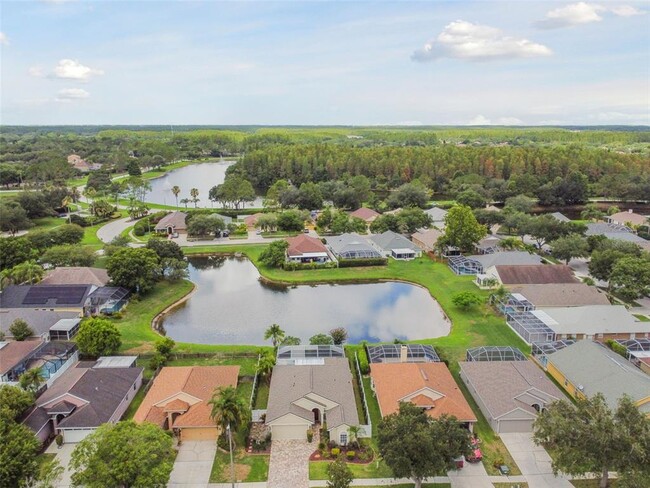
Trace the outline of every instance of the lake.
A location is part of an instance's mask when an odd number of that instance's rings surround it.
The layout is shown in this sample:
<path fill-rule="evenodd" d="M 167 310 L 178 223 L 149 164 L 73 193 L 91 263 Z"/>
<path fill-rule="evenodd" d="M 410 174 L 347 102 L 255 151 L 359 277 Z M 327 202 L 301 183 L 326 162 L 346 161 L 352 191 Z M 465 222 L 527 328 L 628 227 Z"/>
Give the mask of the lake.
<path fill-rule="evenodd" d="M 190 165 L 168 172 L 164 176 L 150 180 L 151 189 L 146 198 L 147 202 L 166 205 L 176 205 L 176 200 L 170 189 L 175 185 L 180 187 L 179 201 L 184 198 L 190 198 L 190 190 L 196 187 L 199 191 L 199 199 L 198 206 L 206 208 L 213 207 L 220 208 L 220 204 L 214 204 L 208 199 L 209 189 L 224 182 L 227 168 L 236 162 L 224 160 Z M 248 207 L 262 207 L 262 199 L 258 197 L 256 201 L 246 205 Z M 193 204 L 189 203 L 187 208 L 193 208 Z M 184 207 L 180 202 L 179 206 Z"/>
<path fill-rule="evenodd" d="M 350 343 L 357 343 L 364 339 L 370 342 L 391 342 L 395 339 L 415 340 L 449 335 L 450 326 L 438 304 L 426 289 L 410 284 L 394 282 L 363 284 L 329 285 L 282 287 L 261 283 L 256 267 L 246 258 L 224 257 L 191 257 L 189 261 L 190 278 L 198 287 L 190 298 L 164 318 L 163 325 L 168 336 L 179 342 L 211 344 L 270 344 L 263 339 L 264 329 L 276 322 L 289 335 L 301 338 L 303 344 L 307 344 L 310 337 L 318 333 L 326 333 L 336 327 L 346 327 Z"/>

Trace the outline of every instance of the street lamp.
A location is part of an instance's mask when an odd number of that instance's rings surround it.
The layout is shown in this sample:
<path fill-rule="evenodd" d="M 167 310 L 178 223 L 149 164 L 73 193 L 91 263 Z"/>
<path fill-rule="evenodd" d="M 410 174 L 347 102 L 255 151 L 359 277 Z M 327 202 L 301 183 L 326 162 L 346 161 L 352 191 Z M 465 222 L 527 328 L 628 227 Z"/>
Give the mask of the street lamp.
<path fill-rule="evenodd" d="M 234 461 L 233 456 L 232 435 L 230 425 L 228 422 L 227 429 L 228 436 L 229 442 L 230 459 L 231 469 L 231 478 L 232 488 L 235 488 L 235 480 Z"/>

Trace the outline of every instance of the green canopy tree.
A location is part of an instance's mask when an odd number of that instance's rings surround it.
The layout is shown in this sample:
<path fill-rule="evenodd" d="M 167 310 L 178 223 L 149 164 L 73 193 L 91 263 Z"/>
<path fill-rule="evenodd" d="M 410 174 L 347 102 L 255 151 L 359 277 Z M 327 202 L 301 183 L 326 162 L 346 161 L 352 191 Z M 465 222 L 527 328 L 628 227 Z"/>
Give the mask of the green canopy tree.
<path fill-rule="evenodd" d="M 328 479 L 327 484 L 327 488 L 349 488 L 353 479 L 353 475 L 350 469 L 347 465 L 341 455 L 336 460 L 328 465 L 327 468 Z"/>
<path fill-rule="evenodd" d="M 33 329 L 22 319 L 18 318 L 10 325 L 9 330 L 10 333 L 16 341 L 23 341 L 34 334 Z"/>
<path fill-rule="evenodd" d="M 257 366 L 257 374 L 268 382 L 270 383 L 271 374 L 274 367 L 276 363 L 275 355 L 270 352 L 266 352 L 261 356 Z"/>
<path fill-rule="evenodd" d="M 173 466 L 174 456 L 171 438 L 159 427 L 151 423 L 137 424 L 131 420 L 115 424 L 105 423 L 78 444 L 73 451 L 69 468 L 73 471 L 72 482 L 75 487 L 83 486 L 87 488 L 124 487 L 141 488 L 166 485 Z"/>
<path fill-rule="evenodd" d="M 284 263 L 286 259 L 286 251 L 288 247 L 287 241 L 283 240 L 278 240 L 270 243 L 260 254 L 259 259 L 262 264 L 269 267 L 281 267 Z"/>
<path fill-rule="evenodd" d="M 159 271 L 159 265 L 157 253 L 151 249 L 141 248 L 120 248 L 108 259 L 107 266 L 107 272 L 112 281 L 115 286 L 121 286 L 139 293 L 145 293 L 151 289 L 155 284 L 157 280 Z"/>
<path fill-rule="evenodd" d="M 650 294 L 650 253 L 645 253 L 640 257 L 624 257 L 620 259 L 613 265 L 610 277 L 610 287 L 616 290 L 618 294 L 627 299 L 633 300 Z"/>
<path fill-rule="evenodd" d="M 470 445 L 470 432 L 461 426 L 455 418 L 444 415 L 434 420 L 426 414 L 424 410 L 410 403 L 402 402 L 399 411 L 383 418 L 378 427 L 378 437 L 379 451 L 396 478 L 411 478 L 416 488 L 420 488 L 425 478 L 444 474 L 455 467 L 454 459 L 462 455 L 469 455 Z"/>
<path fill-rule="evenodd" d="M 463 252 L 471 252 L 479 241 L 487 235 L 487 229 L 477 221 L 470 207 L 460 205 L 456 205 L 450 209 L 445 218 L 445 233 L 438 241 L 442 246 L 459 248 Z"/>
<path fill-rule="evenodd" d="M 24 480 L 37 474 L 38 470 L 37 455 L 40 448 L 40 443 L 30 428 L 2 415 L 0 415 L 0 457 L 0 488 L 11 488 L 21 486 Z"/>
<path fill-rule="evenodd" d="M 560 238 L 559 238 L 549 243 L 553 256 L 564 261 L 567 266 L 571 259 L 585 257 L 589 256 L 589 247 L 587 239 L 577 234 L 571 234 Z"/>
<path fill-rule="evenodd" d="M 552 468 L 556 474 L 561 471 L 570 475 L 579 476 L 592 472 L 601 473 L 600 488 L 609 487 L 609 471 L 617 471 L 621 482 L 628 478 L 645 480 L 645 482 L 634 486 L 647 486 L 650 481 L 650 419 L 642 413 L 629 397 L 625 396 L 619 401 L 617 408 L 613 411 L 609 408 L 602 394 L 598 393 L 592 397 L 585 399 L 578 399 L 575 406 L 567 401 L 562 400 L 549 405 L 543 413 L 539 415 L 534 425 L 534 442 L 553 451 Z"/>
<path fill-rule="evenodd" d="M 121 344 L 121 334 L 115 325 L 107 319 L 101 318 L 91 318 L 83 321 L 80 326 L 76 339 L 80 352 L 85 355 L 95 357 L 111 355 L 118 351 Z"/>
<path fill-rule="evenodd" d="M 34 400 L 33 394 L 18 387 L 6 384 L 0 385 L 0 416 L 11 420 L 15 420 L 29 407 L 33 404 Z"/>
<path fill-rule="evenodd" d="M 333 338 L 329 335 L 321 333 L 315 335 L 310 338 L 310 345 L 333 345 L 334 343 Z"/>

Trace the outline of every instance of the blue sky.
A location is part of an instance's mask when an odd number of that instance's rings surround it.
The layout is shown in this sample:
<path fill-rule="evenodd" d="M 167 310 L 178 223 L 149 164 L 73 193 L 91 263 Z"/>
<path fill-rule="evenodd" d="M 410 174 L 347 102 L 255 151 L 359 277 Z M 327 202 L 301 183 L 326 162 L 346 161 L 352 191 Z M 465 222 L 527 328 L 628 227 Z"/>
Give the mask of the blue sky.
<path fill-rule="evenodd" d="M 387 2 L 377 1 L 283 2 L 65 1 L 2 1 L 0 5 L 1 93 L 1 123 L 6 124 L 335 124 L 373 125 L 378 124 L 650 124 L 650 8 L 648 2 L 487 2 Z"/>

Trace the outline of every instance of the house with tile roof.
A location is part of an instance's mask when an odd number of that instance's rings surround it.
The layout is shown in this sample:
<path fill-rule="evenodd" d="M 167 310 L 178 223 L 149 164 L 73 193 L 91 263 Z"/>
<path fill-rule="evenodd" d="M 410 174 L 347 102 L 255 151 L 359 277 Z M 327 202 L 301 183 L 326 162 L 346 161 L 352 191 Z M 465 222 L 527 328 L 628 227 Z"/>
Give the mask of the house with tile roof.
<path fill-rule="evenodd" d="M 433 362 L 415 363 L 401 362 L 399 363 L 373 363 L 371 369 L 371 385 L 376 395 L 382 417 L 389 415 L 398 411 L 400 402 L 410 402 L 424 409 L 427 414 L 433 418 L 437 418 L 444 414 L 454 417 L 471 431 L 478 420 L 444 362 Z"/>
<path fill-rule="evenodd" d="M 350 217 L 358 218 L 365 221 L 368 225 L 372 223 L 375 219 L 381 215 L 374 210 L 366 207 L 362 207 L 350 213 Z"/>
<path fill-rule="evenodd" d="M 178 433 L 180 440 L 216 440 L 221 433 L 211 416 L 211 407 L 208 403 L 219 388 L 230 387 L 237 387 L 240 366 L 187 366 L 185 367 L 164 367 L 159 373 L 134 416 L 133 420 L 138 423 L 151 422 L 166 430 L 172 430 Z"/>
<path fill-rule="evenodd" d="M 37 400 L 35 407 L 22 422 L 34 431 L 38 438 L 43 442 L 54 435 L 62 434 L 65 443 L 79 442 L 92 433 L 102 424 L 118 422 L 121 418 L 137 393 L 142 383 L 143 368 L 136 367 L 120 368 L 95 368 L 93 363 L 79 363 L 65 371 Z"/>
<path fill-rule="evenodd" d="M 413 243 L 421 249 L 426 252 L 432 252 L 436 251 L 436 246 L 438 239 L 444 235 L 443 231 L 434 228 L 430 228 L 432 229 L 421 230 L 411 235 L 411 239 Z"/>
<path fill-rule="evenodd" d="M 360 425 L 355 400 L 352 375 L 347 358 L 325 357 L 291 365 L 279 364 L 275 366 L 272 373 L 266 419 L 266 425 L 270 427 L 273 440 L 284 439 L 306 439 L 308 430 L 317 428 L 326 422 L 330 439 L 342 445 L 348 444 L 348 427 Z"/>
<path fill-rule="evenodd" d="M 532 432 L 533 424 L 538 415 L 549 403 L 564 398 L 564 394 L 547 378 L 543 370 L 529 360 L 523 361 L 483 361 L 459 362 L 460 376 L 494 431 L 498 433 Z"/>
<path fill-rule="evenodd" d="M 187 225 L 186 223 L 187 213 L 179 211 L 173 211 L 162 218 L 155 226 L 155 231 L 161 233 L 165 233 L 169 235 L 176 233 L 187 233 Z"/>
<path fill-rule="evenodd" d="M 629 211 L 619 212 L 606 217 L 606 222 L 620 225 L 631 226 L 648 225 L 648 221 L 649 217 L 647 216 L 636 213 L 631 209 L 627 210 Z"/>
<path fill-rule="evenodd" d="M 326 246 L 317 238 L 312 237 L 305 234 L 300 234 L 294 237 L 287 238 L 288 247 L 286 253 L 287 257 L 287 261 L 298 263 L 325 263 L 331 261 L 330 255 Z"/>
<path fill-rule="evenodd" d="M 45 276 L 37 285 L 93 285 L 98 287 L 105 286 L 110 280 L 108 273 L 105 269 L 88 267 L 57 267 L 47 272 Z"/>

